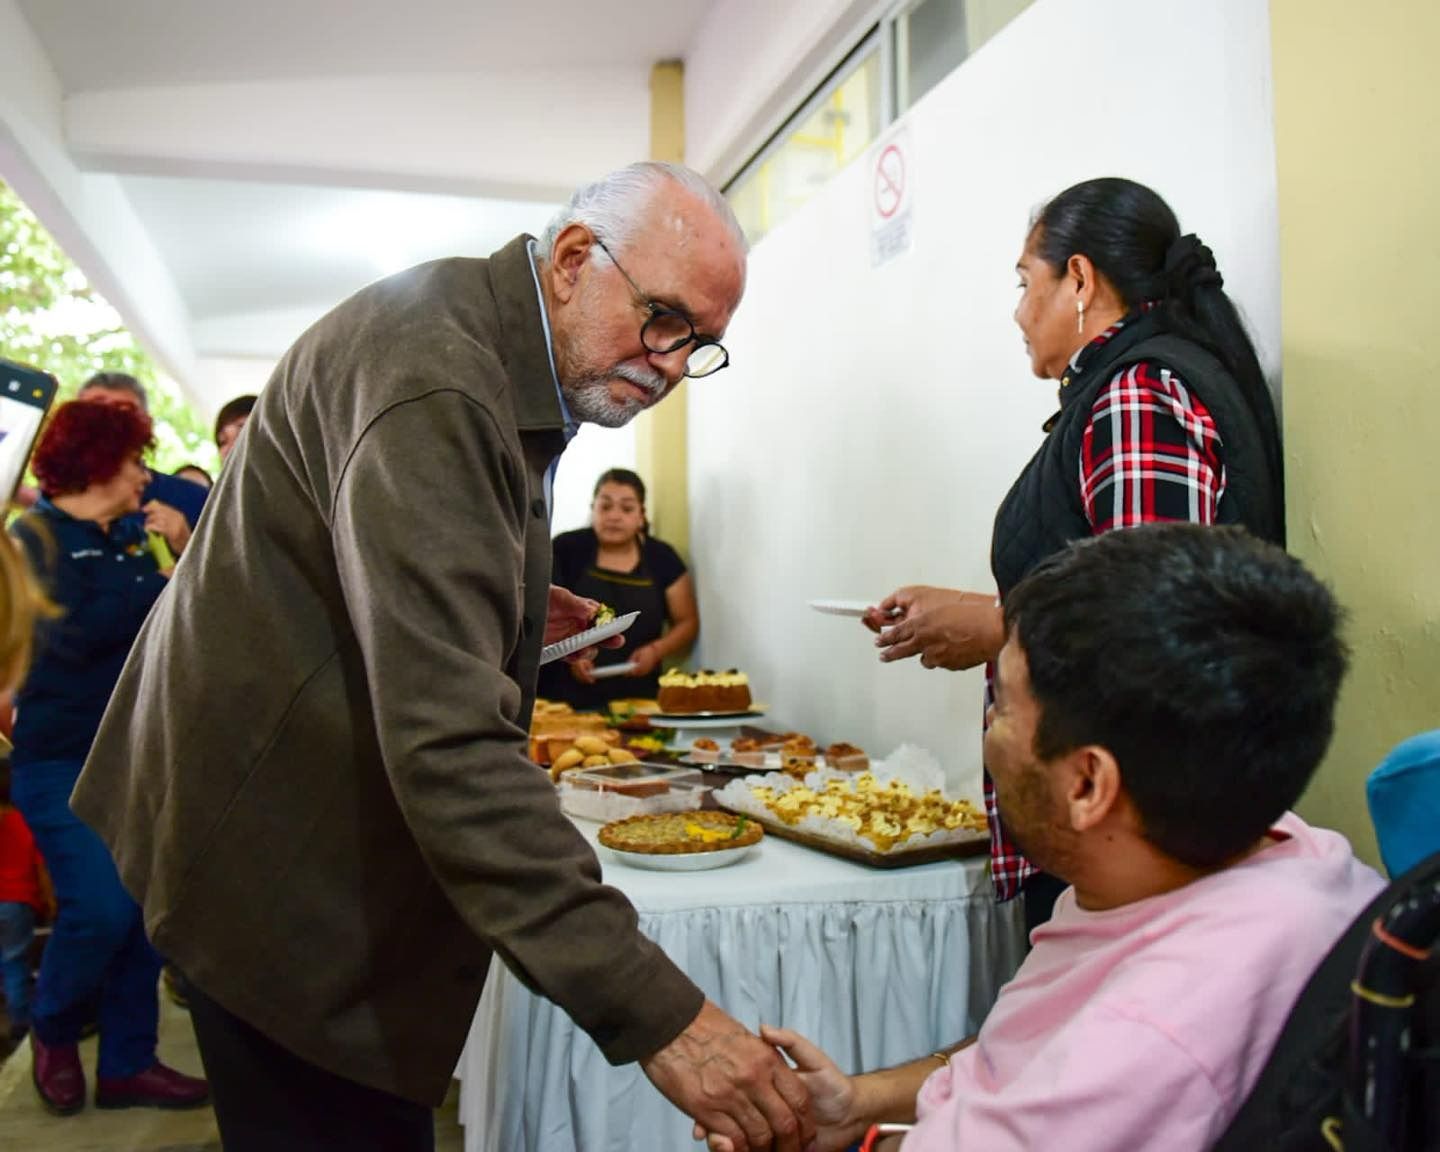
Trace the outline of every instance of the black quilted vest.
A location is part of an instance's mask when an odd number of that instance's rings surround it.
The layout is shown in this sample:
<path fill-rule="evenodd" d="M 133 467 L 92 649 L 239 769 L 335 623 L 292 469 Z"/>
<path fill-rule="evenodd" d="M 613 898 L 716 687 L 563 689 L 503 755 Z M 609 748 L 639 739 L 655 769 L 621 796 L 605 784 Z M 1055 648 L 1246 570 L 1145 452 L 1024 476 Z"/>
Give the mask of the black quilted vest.
<path fill-rule="evenodd" d="M 1218 506 L 1217 523 L 1243 525 L 1254 535 L 1284 545 L 1282 495 L 1272 477 L 1261 431 L 1230 374 L 1213 355 L 1192 342 L 1161 331 L 1154 316 L 1141 316 L 1082 358 L 1081 369 L 1068 371 L 1061 389 L 1061 409 L 1050 426 L 1047 437 L 1014 484 L 997 511 L 992 537 L 991 566 L 1002 599 L 1035 565 L 1073 541 L 1094 535 L 1084 511 L 1079 484 L 1079 464 L 1083 437 L 1097 395 L 1120 369 L 1144 360 L 1158 363 L 1176 374 L 1212 415 L 1220 434 L 1220 455 L 1226 471 L 1226 488 Z"/>

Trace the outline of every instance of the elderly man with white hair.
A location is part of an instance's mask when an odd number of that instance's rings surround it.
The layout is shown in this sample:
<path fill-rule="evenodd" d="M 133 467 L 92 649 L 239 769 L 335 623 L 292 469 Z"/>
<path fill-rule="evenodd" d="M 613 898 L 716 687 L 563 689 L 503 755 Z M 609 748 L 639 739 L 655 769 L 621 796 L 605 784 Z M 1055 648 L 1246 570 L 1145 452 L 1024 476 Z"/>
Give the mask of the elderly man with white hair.
<path fill-rule="evenodd" d="M 815 1135 L 806 1091 L 777 1054 L 716 1007 L 638 929 L 634 909 L 602 882 L 593 852 L 560 812 L 547 777 L 524 756 L 541 644 L 582 629 L 596 605 L 550 587 L 549 488 L 555 462 L 582 421 L 617 427 L 662 399 L 682 379 L 725 367 L 722 338 L 745 287 L 745 240 L 725 201 L 697 175 L 676 165 L 635 164 L 580 191 L 538 241 L 522 235 L 487 259 L 442 259 L 376 283 L 340 305 L 289 349 L 262 395 L 173 583 L 149 617 L 114 695 L 72 803 L 112 849 L 124 883 L 142 903 L 152 940 L 190 979 L 194 1020 L 226 1152 L 331 1149 L 402 1152 L 434 1146 L 430 1108 L 444 1096 L 493 955 L 570 1013 L 613 1063 L 636 1061 L 675 1104 L 738 1147 L 798 1150 Z"/>

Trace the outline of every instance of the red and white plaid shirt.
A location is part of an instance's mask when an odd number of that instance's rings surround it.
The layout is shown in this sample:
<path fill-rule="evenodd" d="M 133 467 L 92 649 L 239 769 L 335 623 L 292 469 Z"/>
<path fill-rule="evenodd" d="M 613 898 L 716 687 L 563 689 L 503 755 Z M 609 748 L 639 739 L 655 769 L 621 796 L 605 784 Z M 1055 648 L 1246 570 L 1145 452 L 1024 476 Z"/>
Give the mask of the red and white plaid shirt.
<path fill-rule="evenodd" d="M 1221 441 L 1212 415 L 1175 374 L 1155 362 L 1143 361 L 1121 369 L 1097 396 L 1083 437 L 1078 467 L 1080 492 L 1093 534 L 1162 520 L 1213 524 L 1225 486 L 1225 470 L 1220 455 Z M 989 821 L 992 869 L 997 899 L 1004 901 L 1018 896 L 1025 879 L 1037 870 L 1007 836 L 998 808 L 993 784 L 987 772 L 984 777 L 984 798 Z M 1079 352 L 1073 363 L 1082 368 L 1086 354 L 1109 340 L 1126 322 L 1121 320 Z M 993 697 L 994 665 L 986 665 L 987 727 L 988 707 Z"/>

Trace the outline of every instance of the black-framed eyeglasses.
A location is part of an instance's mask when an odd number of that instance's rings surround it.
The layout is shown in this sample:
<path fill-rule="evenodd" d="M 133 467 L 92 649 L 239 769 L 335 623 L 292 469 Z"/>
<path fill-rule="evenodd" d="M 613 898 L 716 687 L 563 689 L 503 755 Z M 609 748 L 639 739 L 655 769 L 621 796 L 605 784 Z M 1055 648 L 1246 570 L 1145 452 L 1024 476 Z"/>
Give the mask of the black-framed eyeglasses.
<path fill-rule="evenodd" d="M 641 290 L 632 277 L 626 272 L 600 237 L 595 235 L 595 241 L 625 279 L 638 299 L 650 314 L 641 328 L 641 341 L 647 351 L 660 355 L 672 353 L 690 344 L 694 345 L 687 356 L 684 376 L 698 378 L 714 374 L 729 365 L 728 351 L 716 339 L 698 334 L 690 318 L 682 312 L 657 303 Z"/>

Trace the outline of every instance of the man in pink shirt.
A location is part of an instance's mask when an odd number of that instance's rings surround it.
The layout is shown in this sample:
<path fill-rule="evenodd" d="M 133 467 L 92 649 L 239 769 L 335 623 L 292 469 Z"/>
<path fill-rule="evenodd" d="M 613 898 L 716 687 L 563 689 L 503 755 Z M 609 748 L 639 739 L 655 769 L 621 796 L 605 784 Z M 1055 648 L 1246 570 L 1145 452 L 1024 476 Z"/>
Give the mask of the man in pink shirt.
<path fill-rule="evenodd" d="M 1347 650 L 1338 635 L 1339 611 L 1328 591 L 1292 557 L 1237 530 L 1176 524 L 1113 533 L 1076 545 L 1036 570 L 1005 602 L 1006 631 L 985 755 L 1008 825 L 1032 861 L 1069 882 L 1051 921 L 1033 932 L 1032 950 L 972 1041 L 897 1068 L 850 1078 L 804 1038 L 782 1029 L 764 1033 L 799 1065 L 821 1128 L 818 1152 L 846 1149 L 878 1121 L 915 1122 L 909 1133 L 874 1146 L 906 1152 L 1145 1152 L 1203 1152 L 1222 1134 L 1260 1072 L 1291 1008 L 1313 969 L 1384 882 L 1335 833 L 1314 829 L 1288 811 L 1300 796 L 1329 744 Z"/>

